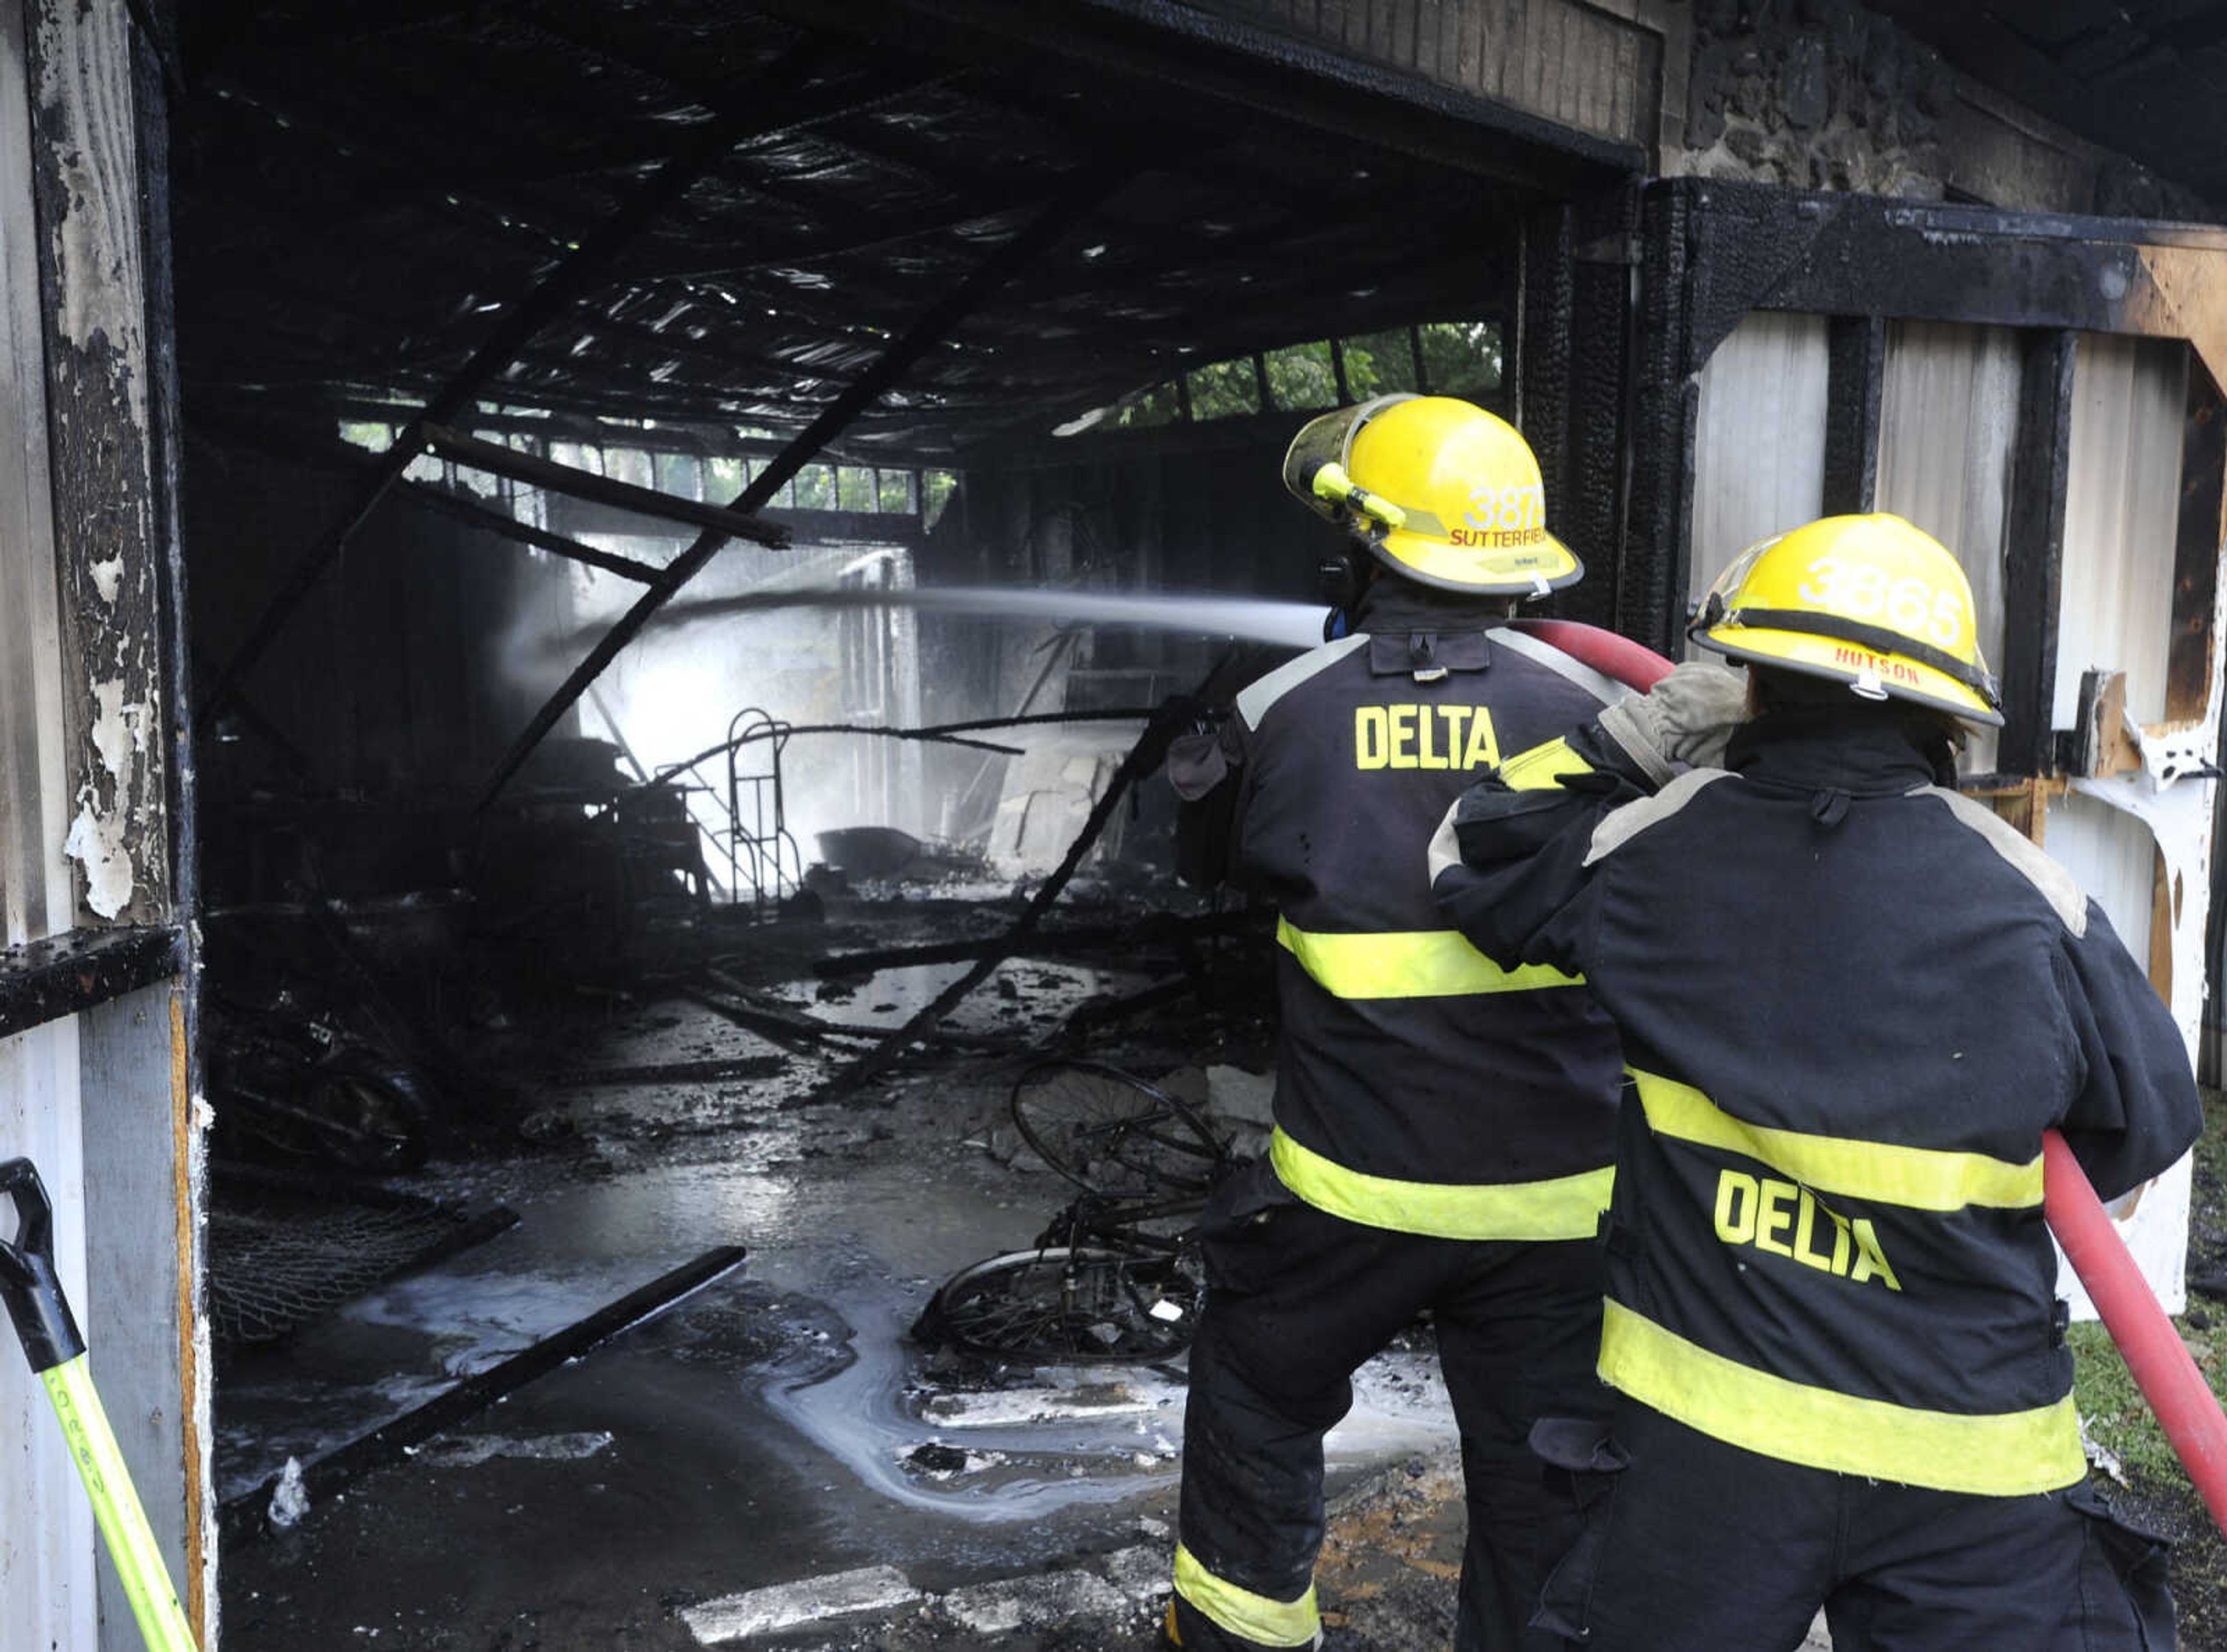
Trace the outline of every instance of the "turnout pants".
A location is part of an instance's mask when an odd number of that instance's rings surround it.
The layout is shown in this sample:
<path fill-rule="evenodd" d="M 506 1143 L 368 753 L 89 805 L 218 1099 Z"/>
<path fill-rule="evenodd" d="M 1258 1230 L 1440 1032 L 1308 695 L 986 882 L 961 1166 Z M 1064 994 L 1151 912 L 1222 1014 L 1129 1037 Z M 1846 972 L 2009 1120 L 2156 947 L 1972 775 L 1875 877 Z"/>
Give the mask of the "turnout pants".
<path fill-rule="evenodd" d="M 1298 1202 L 1261 1163 L 1226 1188 L 1202 1230 L 1209 1285 L 1190 1361 L 1173 1625 L 1186 1652 L 1240 1652 L 1314 1645 L 1319 1630 L 1311 1578 L 1324 1530 L 1323 1438 L 1351 1406 L 1350 1375 L 1427 1307 L 1433 1312 L 1443 1371 L 1460 1429 L 1469 1520 L 1454 1644 L 1457 1652 L 1553 1652 L 1558 1637 L 1528 1629 L 1546 1572 L 1575 1537 L 1578 1513 L 1527 1444 L 1535 1419 L 1572 1413 L 1605 1416 L 1609 1398 L 1593 1375 L 1601 1317 L 1600 1253 L 1592 1241 L 1539 1243 L 1445 1241 L 1355 1225 Z"/>
<path fill-rule="evenodd" d="M 1548 1580 L 1538 1623 L 1586 1652 L 1794 1652 L 1822 1606 L 1837 1652 L 2170 1652 L 2175 1639 L 2164 1542 L 2121 1524 L 2085 1483 L 2049 1494 L 2002 1498 L 1898 1485 L 1794 1464 L 1726 1445 L 1630 1400 L 1620 1400 L 1605 1436 L 1597 1424 L 1541 1426 L 1537 1448 L 1584 1524 L 1580 1537 Z"/>

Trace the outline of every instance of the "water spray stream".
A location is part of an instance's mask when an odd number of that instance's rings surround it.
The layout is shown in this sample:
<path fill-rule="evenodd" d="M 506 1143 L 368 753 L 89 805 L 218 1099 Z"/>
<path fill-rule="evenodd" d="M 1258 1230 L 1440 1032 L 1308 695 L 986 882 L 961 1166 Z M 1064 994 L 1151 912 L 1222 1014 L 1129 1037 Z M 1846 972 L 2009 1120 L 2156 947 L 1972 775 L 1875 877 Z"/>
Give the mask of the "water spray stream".
<path fill-rule="evenodd" d="M 670 603 L 651 623 L 650 629 L 670 628 L 758 612 L 806 608 L 898 608 L 990 617 L 1005 616 L 1057 624 L 1132 625 L 1212 636 L 1228 636 L 1294 647 L 1311 647 L 1321 641 L 1323 609 L 1319 604 L 1204 592 L 1137 592 L 991 586 L 935 586 L 911 588 L 814 588 L 763 591 Z M 590 641 L 605 628 L 599 626 L 573 632 L 561 645 L 570 652 Z"/>

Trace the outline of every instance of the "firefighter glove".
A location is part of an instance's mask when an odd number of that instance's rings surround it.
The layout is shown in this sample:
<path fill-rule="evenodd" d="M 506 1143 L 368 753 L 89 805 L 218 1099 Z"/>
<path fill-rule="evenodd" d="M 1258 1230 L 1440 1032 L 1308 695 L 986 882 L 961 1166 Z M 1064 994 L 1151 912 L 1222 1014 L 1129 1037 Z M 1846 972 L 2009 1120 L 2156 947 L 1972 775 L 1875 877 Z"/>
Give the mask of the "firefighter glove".
<path fill-rule="evenodd" d="M 1688 662 L 1676 667 L 1645 695 L 1629 698 L 1600 712 L 1598 729 L 1636 762 L 1656 786 L 1663 785 L 1684 767 L 1720 767 L 1732 730 L 1745 718 L 1745 674 L 1706 662 Z"/>

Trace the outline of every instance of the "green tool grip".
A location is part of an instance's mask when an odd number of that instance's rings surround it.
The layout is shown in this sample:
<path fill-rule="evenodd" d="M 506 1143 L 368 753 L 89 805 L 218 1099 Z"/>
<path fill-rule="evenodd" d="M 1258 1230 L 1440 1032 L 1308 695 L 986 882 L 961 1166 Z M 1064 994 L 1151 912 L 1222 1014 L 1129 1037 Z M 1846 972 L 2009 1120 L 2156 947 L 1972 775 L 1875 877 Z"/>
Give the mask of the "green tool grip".
<path fill-rule="evenodd" d="M 197 1652 L 195 1640 L 93 1381 L 83 1354 L 41 1374 L 93 1508 L 94 1513 L 149 1652 Z"/>

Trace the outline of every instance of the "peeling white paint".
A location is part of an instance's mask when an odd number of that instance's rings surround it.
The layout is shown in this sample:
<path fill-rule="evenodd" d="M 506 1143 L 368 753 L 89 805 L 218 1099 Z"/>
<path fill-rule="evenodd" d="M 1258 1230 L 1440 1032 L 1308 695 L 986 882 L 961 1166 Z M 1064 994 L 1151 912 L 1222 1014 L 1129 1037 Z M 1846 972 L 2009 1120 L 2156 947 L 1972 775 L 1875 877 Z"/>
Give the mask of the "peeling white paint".
<path fill-rule="evenodd" d="M 2202 1032 L 2215 804 L 2219 781 L 2211 765 L 2227 702 L 2227 586 L 2221 585 L 2212 616 L 2213 660 L 2203 717 L 2195 721 L 2142 726 L 2128 717 L 2128 730 L 2140 752 L 2141 769 L 2132 776 L 2073 780 L 2071 789 L 2137 819 L 2148 828 L 2163 864 L 2168 895 L 2166 915 L 2172 979 L 2168 1005 L 2195 1066 Z M 2121 1230 L 2137 1261 L 2168 1312 L 2181 1312 L 2187 1305 L 2185 1273 L 2192 1167 L 2186 1158 L 2150 1189 Z M 2081 1317 L 2092 1317 L 2092 1309 L 2068 1267 L 2060 1269 L 2060 1282 Z"/>
<path fill-rule="evenodd" d="M 102 918 L 114 919 L 130 904 L 136 883 L 131 855 L 124 842 L 124 825 L 120 816 L 98 816 L 88 804 L 80 807 L 64 845 L 64 855 L 81 864 L 86 883 L 86 903 Z"/>
<path fill-rule="evenodd" d="M 123 556 L 92 562 L 89 571 L 99 596 L 104 603 L 113 606 L 118 599 L 124 565 Z"/>
<path fill-rule="evenodd" d="M 125 680 L 115 678 L 90 685 L 95 711 L 89 737 L 107 780 L 105 789 L 98 777 L 88 777 L 78 789 L 79 811 L 62 848 L 66 857 L 80 861 L 86 875 L 87 904 L 102 918 L 115 918 L 131 903 L 137 882 L 126 837 L 139 758 L 147 751 L 155 709 L 144 700 L 127 701 Z"/>
<path fill-rule="evenodd" d="M 39 99 L 48 111 L 61 110 L 67 119 L 63 211 L 52 233 L 56 267 L 73 272 L 63 284 L 56 322 L 65 342 L 87 352 L 104 342 L 114 354 L 118 379 L 129 399 L 134 424 L 144 427 L 147 419 L 144 377 L 136 368 L 144 357 L 143 324 L 137 300 L 143 287 L 135 220 L 118 205 L 136 200 L 135 157 L 108 131 L 87 95 L 89 77 L 80 59 L 89 43 L 74 29 L 62 40 L 44 42 L 51 54 L 43 61 Z"/>
<path fill-rule="evenodd" d="M 144 749 L 144 725 L 150 716 L 150 708 L 143 702 L 125 703 L 126 683 L 120 679 L 110 679 L 92 685 L 96 711 L 90 737 L 112 783 L 120 805 L 130 794 L 136 753 Z"/>

